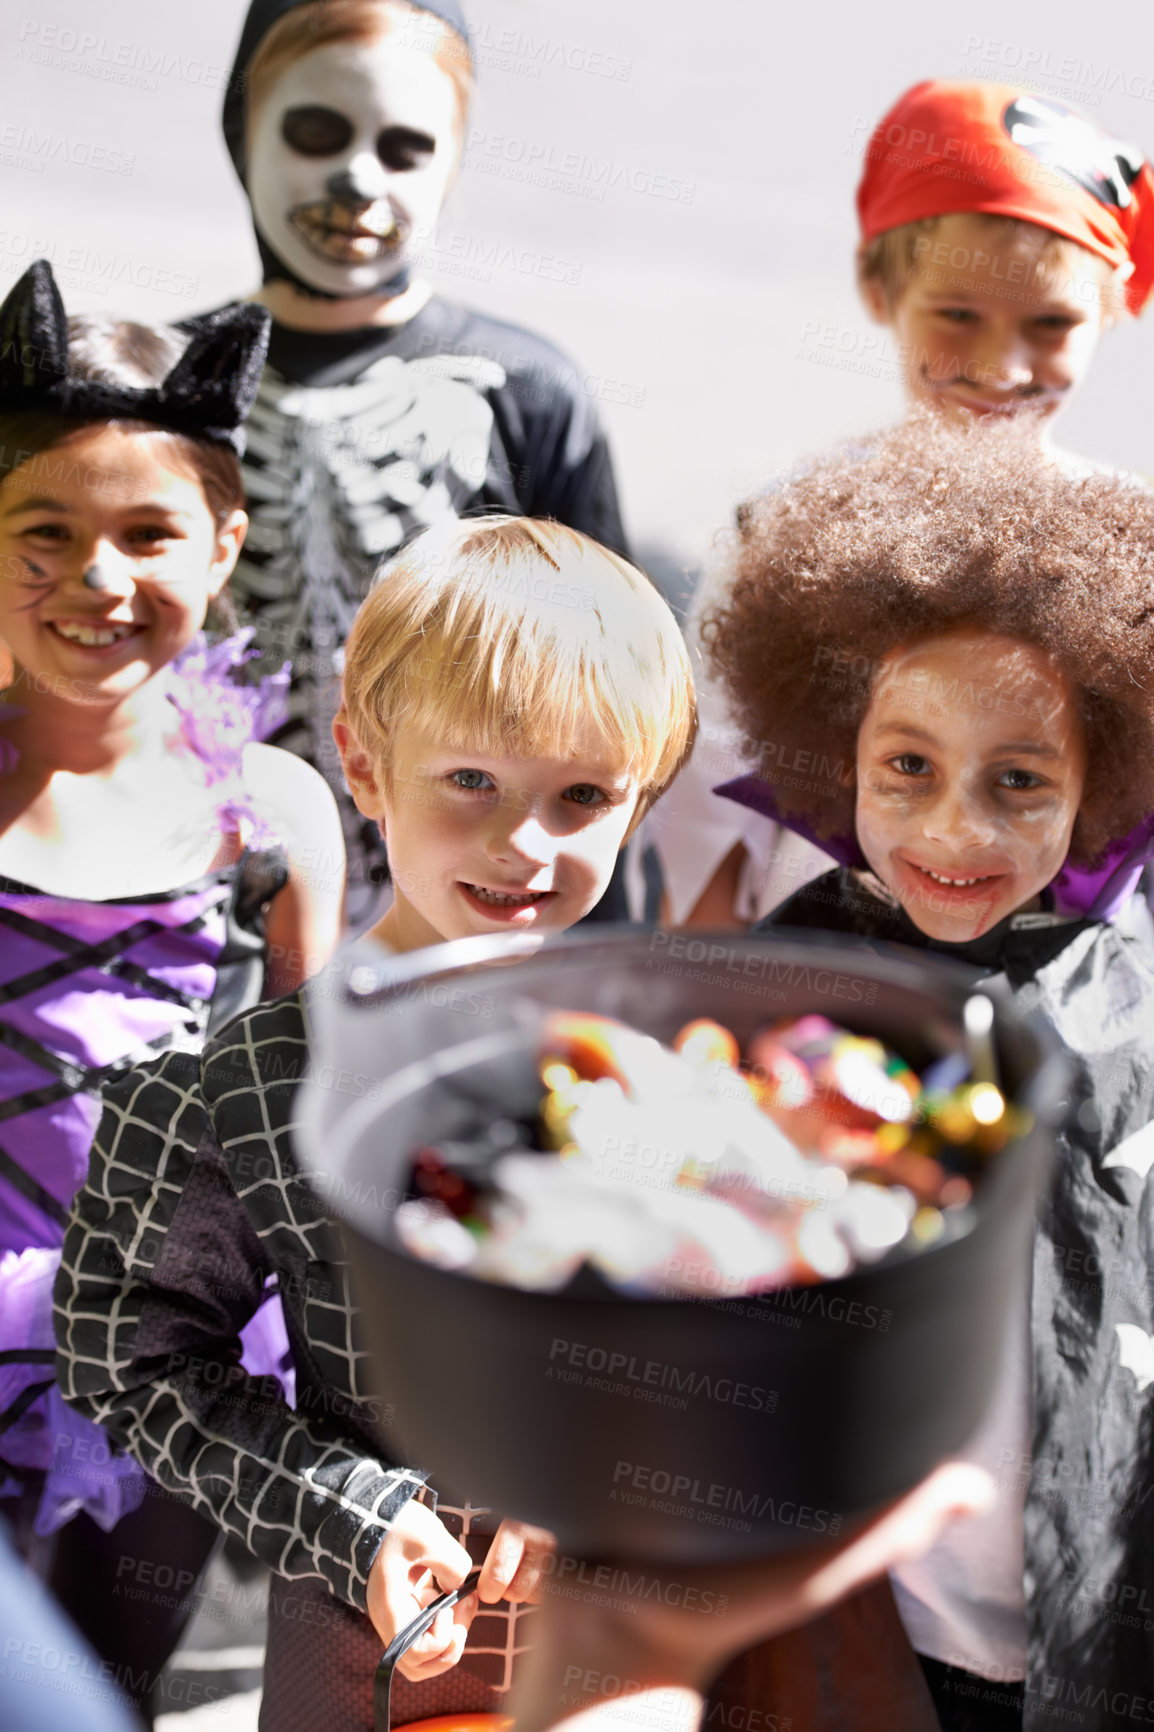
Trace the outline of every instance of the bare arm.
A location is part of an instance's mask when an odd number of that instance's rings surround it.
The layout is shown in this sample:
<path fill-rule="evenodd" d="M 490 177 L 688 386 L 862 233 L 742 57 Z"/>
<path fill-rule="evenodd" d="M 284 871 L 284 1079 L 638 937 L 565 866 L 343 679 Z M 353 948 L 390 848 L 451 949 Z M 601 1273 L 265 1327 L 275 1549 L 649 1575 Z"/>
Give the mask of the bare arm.
<path fill-rule="evenodd" d="M 265 923 L 268 951 L 264 996 L 272 999 L 294 990 L 328 961 L 340 937 L 345 877 L 345 852 L 336 802 L 322 777 L 301 759 L 276 747 L 254 743 L 244 749 L 244 783 L 254 808 L 284 846 L 288 862 L 289 880 L 271 901 Z"/>
<path fill-rule="evenodd" d="M 684 929 L 745 930 L 748 922 L 739 920 L 735 911 L 740 877 L 747 855 L 744 843 L 738 841 L 726 856 L 685 920 Z M 668 898 L 664 896 L 660 922 L 667 925 L 669 913 Z"/>

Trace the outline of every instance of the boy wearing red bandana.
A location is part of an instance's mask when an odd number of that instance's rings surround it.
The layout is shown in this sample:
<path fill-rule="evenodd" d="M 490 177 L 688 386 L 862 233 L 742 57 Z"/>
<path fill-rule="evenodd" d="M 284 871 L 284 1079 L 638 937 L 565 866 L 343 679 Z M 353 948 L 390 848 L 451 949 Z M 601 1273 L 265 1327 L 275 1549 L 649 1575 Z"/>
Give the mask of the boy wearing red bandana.
<path fill-rule="evenodd" d="M 926 80 L 906 91 L 877 123 L 867 145 L 857 202 L 862 237 L 856 259 L 861 292 L 872 317 L 891 327 L 910 407 L 964 421 L 995 415 L 1030 414 L 1054 459 L 1075 472 L 1090 473 L 1097 467 L 1051 446 L 1053 419 L 1086 376 L 1102 336 L 1115 322 L 1139 314 L 1154 288 L 1154 173 L 1136 146 L 1114 138 L 1067 106 L 1007 84 Z M 761 918 L 832 863 L 820 850 L 713 791 L 750 768 L 720 695 L 699 679 L 700 730 L 693 757 L 668 798 L 645 820 L 628 867 L 631 913 L 678 927 L 744 925 Z M 691 630 L 716 594 L 708 578 L 696 597 Z"/>
<path fill-rule="evenodd" d="M 897 338 L 904 380 L 910 399 L 956 418 L 1033 411 L 1043 428 L 1086 375 L 1102 333 L 1123 316 L 1140 312 L 1154 284 L 1154 177 L 1137 148 L 1110 137 L 1066 106 L 1004 85 L 924 81 L 905 93 L 877 125 L 870 139 L 857 198 L 862 237 L 858 258 L 859 282 L 867 307 Z"/>

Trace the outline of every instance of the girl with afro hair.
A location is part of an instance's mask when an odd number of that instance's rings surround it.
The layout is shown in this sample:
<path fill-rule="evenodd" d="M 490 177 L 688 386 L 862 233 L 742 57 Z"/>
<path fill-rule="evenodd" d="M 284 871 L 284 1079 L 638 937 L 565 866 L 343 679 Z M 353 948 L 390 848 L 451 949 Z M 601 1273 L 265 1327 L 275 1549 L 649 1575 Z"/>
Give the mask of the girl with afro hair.
<path fill-rule="evenodd" d="M 1040 1202 L 1031 1269 L 1023 1269 L 1020 1327 L 1007 1344 L 1001 1388 L 971 1449 L 999 1483 L 997 1508 L 947 1534 L 923 1561 L 893 1572 L 896 1605 L 943 1727 L 1114 1727 L 1137 1700 L 1154 1701 L 1154 1398 L 1154 1188 L 1154 924 L 1137 886 L 1154 826 L 1154 497 L 1110 474 L 1071 478 L 1008 423 L 958 431 L 924 420 L 871 443 L 868 456 L 816 465 L 746 511 L 732 539 L 732 582 L 704 625 L 705 644 L 760 770 L 724 791 L 815 840 L 842 863 L 786 900 L 765 925 L 815 927 L 953 956 L 1005 981 L 1018 1000 L 1048 1021 L 1070 1058 L 1069 1109 L 1048 1193 Z"/>

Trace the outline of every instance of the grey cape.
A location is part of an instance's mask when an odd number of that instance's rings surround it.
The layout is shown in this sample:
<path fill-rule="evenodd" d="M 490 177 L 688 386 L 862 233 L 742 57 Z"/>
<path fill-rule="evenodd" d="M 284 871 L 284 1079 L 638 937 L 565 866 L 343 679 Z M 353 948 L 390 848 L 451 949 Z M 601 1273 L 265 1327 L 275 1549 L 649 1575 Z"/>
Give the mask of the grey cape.
<path fill-rule="evenodd" d="M 1049 1191 L 1039 1202 L 1032 1280 L 1033 1447 L 1026 1473 L 1025 1521 L 1028 1663 L 1023 1724 L 1026 1732 L 1049 1732 L 1057 1724 L 1090 1732 L 1154 1721 L 1154 1193 L 1154 925 L 1142 895 L 1135 895 L 1113 922 L 1060 919 L 1046 912 L 1016 915 L 970 946 L 928 941 L 901 911 L 872 892 L 868 876 L 841 867 L 815 880 L 773 913 L 763 927 L 804 926 L 937 951 L 1007 980 L 1020 1007 L 1039 1013 L 1059 1036 L 1071 1059 L 1069 1114 L 1059 1141 Z M 858 1713 L 845 1720 L 837 1712 L 838 1682 L 820 1687 L 829 1715 L 821 1725 L 866 1725 Z"/>

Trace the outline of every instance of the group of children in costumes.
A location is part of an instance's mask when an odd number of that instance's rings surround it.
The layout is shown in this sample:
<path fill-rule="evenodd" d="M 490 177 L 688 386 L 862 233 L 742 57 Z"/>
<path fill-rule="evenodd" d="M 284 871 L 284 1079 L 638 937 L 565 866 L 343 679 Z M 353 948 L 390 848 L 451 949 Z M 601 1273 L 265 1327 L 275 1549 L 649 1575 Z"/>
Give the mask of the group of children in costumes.
<path fill-rule="evenodd" d="M 273 314 L 267 362 L 249 419 L 244 475 L 251 525 L 231 583 L 270 673 L 291 660 L 289 712 L 274 738 L 318 764 L 333 790 L 344 820 L 351 918 L 367 915 L 385 865 L 379 834 L 349 800 L 331 731 L 343 644 L 375 571 L 415 533 L 447 516 L 482 510 L 556 519 L 623 553 L 626 545 L 608 448 L 593 405 L 569 361 L 545 339 L 434 295 L 418 271 L 459 160 L 474 79 L 467 29 L 457 0 L 414 8 L 384 0 L 252 0 L 243 28 L 223 108 L 224 140 L 250 203 L 265 279 L 259 296 Z"/>
<path fill-rule="evenodd" d="M 234 1533 L 273 1570 L 262 1724 L 288 1732 L 370 1728 L 375 1659 L 421 1601 L 468 1571 L 473 1513 L 439 1510 L 416 1465 L 390 1461 L 371 1400 L 339 1235 L 293 1156 L 293 1101 L 308 1060 L 307 977 L 335 947 L 341 919 L 341 799 L 362 865 L 387 843 L 393 900 L 361 942 L 395 954 L 478 931 L 562 931 L 596 907 L 631 836 L 635 896 L 674 919 L 756 917 L 932 949 L 1004 976 L 1073 1054 L 1076 1080 L 1003 1385 L 978 1448 L 1001 1479 L 996 1509 L 893 1577 L 913 1683 L 880 1685 L 954 1726 L 1111 1726 L 1154 1693 L 1149 1632 L 1118 1609 L 1150 1583 L 1148 1384 L 1119 1330 L 1154 1336 L 1146 1182 L 1151 1163 L 1154 930 L 1139 886 L 1154 824 L 1154 495 L 1135 477 L 1094 471 L 1054 449 L 1048 429 L 1111 321 L 1139 311 L 1154 282 L 1154 177 L 1138 155 L 1057 106 L 1002 86 L 920 84 L 878 126 L 860 188 L 862 292 L 900 338 L 912 401 L 909 425 L 807 466 L 744 507 L 686 641 L 658 592 L 626 561 L 604 440 L 543 344 L 429 299 L 409 260 L 451 177 L 469 87 L 467 32 L 455 5 L 382 0 L 255 0 L 225 121 L 262 243 L 267 311 L 235 306 L 171 330 L 66 319 L 47 266 L 33 267 L 0 310 L 0 634 L 14 665 L 0 720 L 0 1463 L 19 1538 L 142 1712 L 188 1610 L 115 1594 L 123 1556 L 202 1566 L 220 1530 Z M 403 1662 L 394 1721 L 496 1706 L 527 1646 L 548 1536 L 510 1520 L 480 1538 L 481 1596 L 443 1615 Z M 198 635 L 242 555 L 246 490 L 255 529 L 242 593 L 271 673 L 292 652 L 295 710 L 277 729 L 275 679 L 248 685 Z M 695 753 L 697 654 L 709 736 Z M 302 748 L 322 770 L 253 737 L 262 730 Z"/>

